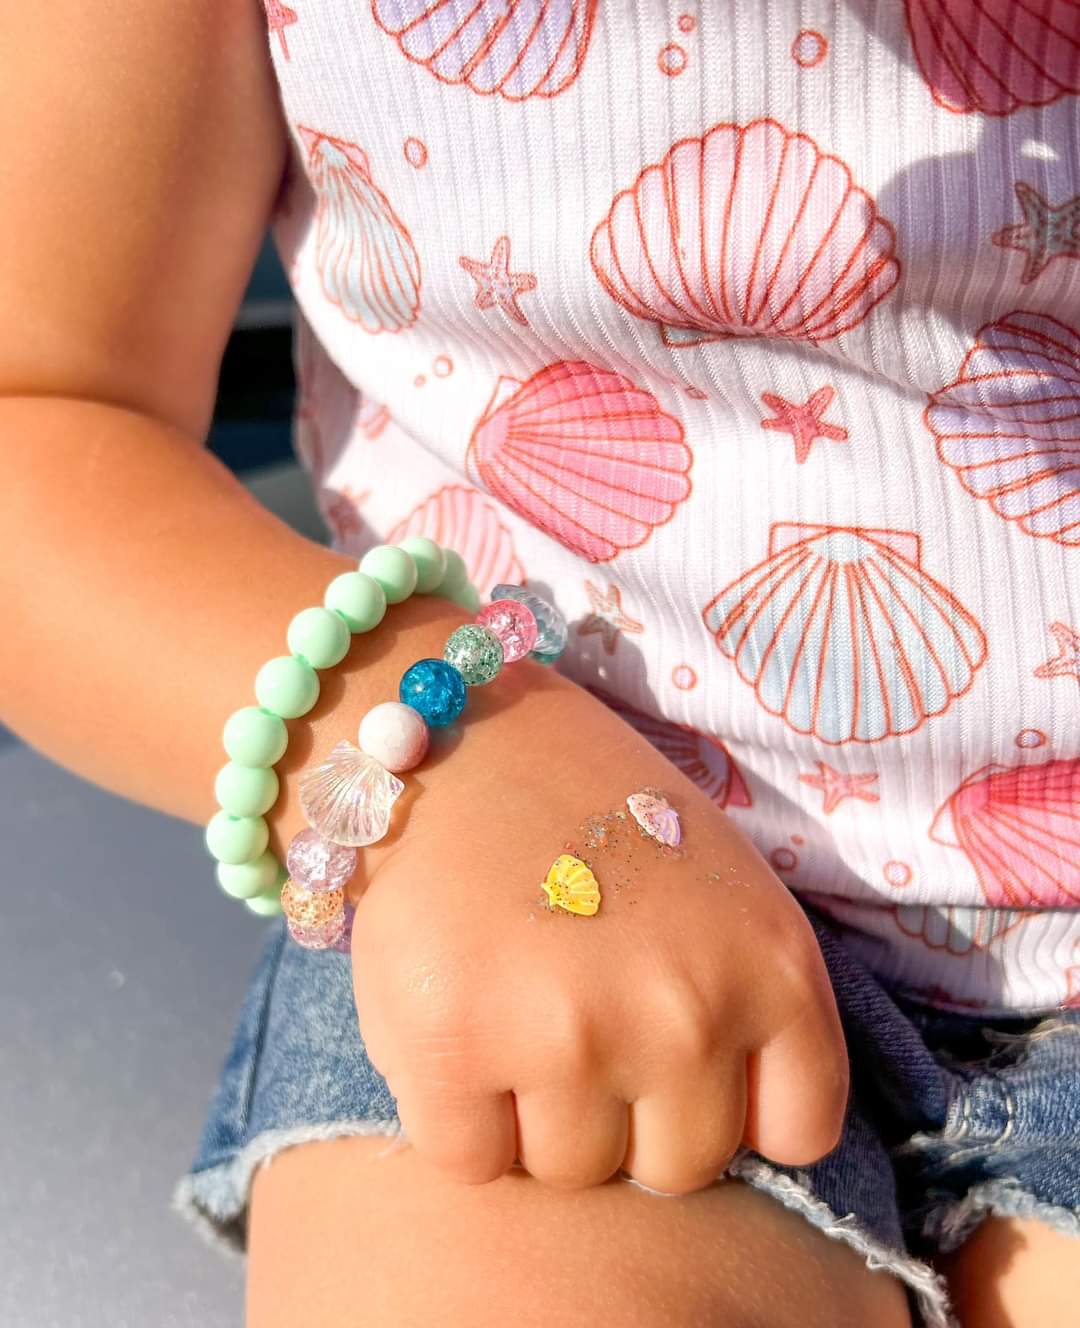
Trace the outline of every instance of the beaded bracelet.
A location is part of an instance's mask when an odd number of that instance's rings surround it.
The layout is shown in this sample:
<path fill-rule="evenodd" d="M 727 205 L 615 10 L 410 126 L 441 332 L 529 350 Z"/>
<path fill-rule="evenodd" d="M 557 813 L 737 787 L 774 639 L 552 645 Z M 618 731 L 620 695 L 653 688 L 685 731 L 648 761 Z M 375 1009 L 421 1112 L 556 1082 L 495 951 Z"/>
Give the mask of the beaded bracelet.
<path fill-rule="evenodd" d="M 205 844 L 217 862 L 217 879 L 222 889 L 258 915 L 269 916 L 281 913 L 280 890 L 286 878 L 286 869 L 268 849 L 269 829 L 264 817 L 278 799 L 279 781 L 272 767 L 283 758 L 289 738 L 284 720 L 303 716 L 315 706 L 321 689 L 316 671 L 339 664 L 349 651 L 352 635 L 371 631 L 382 621 L 388 606 L 404 602 L 413 592 L 438 594 L 474 612 L 480 602 L 460 555 L 423 536 L 411 536 L 399 544 L 374 547 L 362 559 L 357 570 L 340 574 L 327 586 L 323 605 L 304 609 L 291 620 L 286 636 L 290 654 L 271 659 L 257 672 L 254 689 L 258 704 L 236 710 L 226 721 L 222 737 L 229 761 L 216 776 L 215 793 L 221 810 L 208 822 Z"/>
<path fill-rule="evenodd" d="M 300 776 L 300 801 L 309 827 L 293 837 L 287 852 L 288 877 L 282 887 L 280 900 L 292 938 L 307 949 L 349 950 L 354 911 L 345 899 L 345 886 L 356 868 L 358 849 L 381 840 L 388 831 L 392 806 L 406 786 L 397 776 L 417 767 L 428 753 L 430 730 L 452 724 L 463 712 L 469 688 L 490 683 L 504 667 L 527 656 L 554 663 L 567 644 L 567 624 L 552 605 L 525 587 L 501 584 L 493 588 L 491 602 L 477 613 L 474 623 L 457 627 L 447 640 L 442 658 L 416 660 L 401 677 L 398 701 L 380 702 L 361 718 L 357 745 L 340 741 L 325 760 Z"/>

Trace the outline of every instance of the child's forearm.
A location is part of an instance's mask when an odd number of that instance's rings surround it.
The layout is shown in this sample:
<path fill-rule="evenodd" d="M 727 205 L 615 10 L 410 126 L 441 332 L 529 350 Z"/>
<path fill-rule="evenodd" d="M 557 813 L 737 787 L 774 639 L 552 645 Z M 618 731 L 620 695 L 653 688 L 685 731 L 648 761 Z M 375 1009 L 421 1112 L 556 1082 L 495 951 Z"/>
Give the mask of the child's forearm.
<path fill-rule="evenodd" d="M 5 542 L 0 591 L 7 646 L 0 654 L 0 717 L 36 748 L 90 780 L 176 816 L 202 822 L 214 812 L 213 777 L 224 761 L 221 728 L 231 710 L 255 702 L 252 687 L 257 669 L 272 656 L 287 653 L 285 630 L 296 611 L 320 602 L 329 580 L 356 562 L 300 536 L 259 505 L 223 465 L 190 438 L 146 417 L 99 403 L 43 398 L 0 399 L 0 459 L 3 463 L 0 515 Z M 270 817 L 273 849 L 281 853 L 288 835 L 301 824 L 289 775 L 343 736 L 355 741 L 355 724 L 368 704 L 396 697 L 400 674 L 414 658 L 441 651 L 441 641 L 466 615 L 442 598 L 412 597 L 368 636 L 354 637 L 351 653 L 339 667 L 321 674 L 322 696 L 310 716 L 289 723 L 291 747 L 278 767 L 283 791 Z"/>

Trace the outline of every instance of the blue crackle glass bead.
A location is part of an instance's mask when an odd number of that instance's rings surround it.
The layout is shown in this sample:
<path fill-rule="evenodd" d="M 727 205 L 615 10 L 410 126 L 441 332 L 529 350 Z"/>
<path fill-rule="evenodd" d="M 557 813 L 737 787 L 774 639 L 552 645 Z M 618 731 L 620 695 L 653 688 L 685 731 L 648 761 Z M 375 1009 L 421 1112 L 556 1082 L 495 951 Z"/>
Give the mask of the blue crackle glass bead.
<path fill-rule="evenodd" d="M 562 615 L 551 603 L 535 592 L 519 585 L 499 584 L 491 590 L 491 600 L 513 599 L 525 605 L 532 611 L 538 626 L 538 640 L 530 653 L 531 657 L 551 664 L 561 655 L 567 645 L 568 635 L 568 626 Z"/>
<path fill-rule="evenodd" d="M 466 685 L 459 671 L 444 660 L 431 658 L 417 661 L 403 675 L 399 689 L 400 701 L 416 710 L 430 727 L 440 727 L 450 724 L 461 714 L 466 702 Z"/>

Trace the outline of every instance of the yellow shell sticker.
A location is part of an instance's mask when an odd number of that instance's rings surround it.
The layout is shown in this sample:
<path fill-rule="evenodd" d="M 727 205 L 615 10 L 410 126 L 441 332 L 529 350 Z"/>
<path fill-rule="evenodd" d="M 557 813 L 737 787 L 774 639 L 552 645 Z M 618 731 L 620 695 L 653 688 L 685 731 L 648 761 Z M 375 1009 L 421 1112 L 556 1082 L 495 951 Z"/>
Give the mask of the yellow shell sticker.
<path fill-rule="evenodd" d="M 542 886 L 550 901 L 552 907 L 558 907 L 575 914 L 590 916 L 597 914 L 601 897 L 598 882 L 589 867 L 579 859 L 569 854 L 563 854 L 558 857 L 552 865 Z"/>

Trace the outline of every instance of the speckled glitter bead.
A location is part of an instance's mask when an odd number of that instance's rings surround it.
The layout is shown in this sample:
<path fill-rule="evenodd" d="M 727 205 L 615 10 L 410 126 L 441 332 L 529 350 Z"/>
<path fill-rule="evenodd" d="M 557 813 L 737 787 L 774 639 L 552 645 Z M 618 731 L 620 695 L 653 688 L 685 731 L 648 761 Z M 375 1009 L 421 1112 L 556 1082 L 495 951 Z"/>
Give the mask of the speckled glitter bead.
<path fill-rule="evenodd" d="M 418 575 L 416 564 L 406 550 L 394 545 L 381 545 L 370 549 L 360 562 L 360 571 L 376 580 L 383 590 L 388 604 L 394 605 L 405 601 L 416 590 Z"/>
<path fill-rule="evenodd" d="M 258 895 L 244 901 L 246 907 L 252 912 L 261 917 L 272 917 L 281 915 L 282 909 L 278 890 L 276 888 L 270 892 Z"/>
<path fill-rule="evenodd" d="M 221 808 L 232 816 L 243 817 L 262 816 L 272 807 L 279 793 L 279 781 L 276 772 L 271 768 L 243 766 L 235 762 L 230 762 L 219 770 L 215 783 L 215 795 Z"/>
<path fill-rule="evenodd" d="M 448 639 L 444 652 L 444 660 L 457 669 L 468 686 L 478 686 L 489 682 L 497 676 L 503 665 L 503 646 L 498 637 L 488 628 L 475 624 L 458 627 Z"/>
<path fill-rule="evenodd" d="M 428 728 L 423 719 L 412 706 L 393 701 L 380 703 L 367 712 L 361 721 L 358 732 L 358 744 L 362 751 L 373 758 L 392 773 L 399 774 L 419 766 L 427 753 L 430 741 Z"/>
<path fill-rule="evenodd" d="M 209 852 L 217 861 L 232 865 L 244 864 L 260 857 L 267 848 L 269 840 L 269 829 L 263 817 L 235 817 L 224 811 L 220 811 L 208 822 L 204 839 Z"/>
<path fill-rule="evenodd" d="M 287 929 L 292 939 L 303 948 L 314 950 L 326 950 L 334 948 L 344 935 L 346 924 L 344 914 L 338 914 L 327 922 L 313 926 L 303 925 L 288 918 Z"/>
<path fill-rule="evenodd" d="M 284 869 L 273 854 L 267 851 L 249 863 L 233 865 L 219 862 L 216 869 L 217 880 L 223 892 L 236 899 L 247 900 L 261 894 L 279 890 L 285 879 Z"/>
<path fill-rule="evenodd" d="M 243 766 L 268 767 L 277 763 L 285 753 L 288 742 L 288 732 L 282 718 L 258 707 L 250 706 L 235 711 L 226 721 L 223 733 L 224 748 L 231 760 Z"/>
<path fill-rule="evenodd" d="M 533 649 L 538 637 L 538 627 L 537 620 L 528 606 L 514 599 L 504 599 L 494 601 L 480 610 L 476 618 L 477 623 L 490 629 L 502 643 L 504 655 L 504 663 L 511 664 L 523 658 Z"/>
<path fill-rule="evenodd" d="M 313 668 L 322 670 L 338 665 L 348 652 L 351 644 L 351 633 L 349 627 L 340 614 L 321 606 L 314 606 L 303 610 L 294 616 L 287 629 L 287 643 L 291 653 L 302 658 Z"/>
<path fill-rule="evenodd" d="M 283 885 L 280 896 L 283 911 L 290 921 L 305 927 L 320 926 L 341 915 L 344 907 L 344 895 L 341 889 L 315 892 L 308 890 L 289 879 Z"/>
<path fill-rule="evenodd" d="M 537 622 L 538 634 L 536 643 L 530 652 L 532 656 L 546 663 L 552 662 L 564 652 L 568 638 L 568 626 L 564 617 L 549 601 L 525 587 L 507 584 L 498 584 L 491 591 L 490 600 L 513 599 L 527 606 L 532 612 Z"/>
<path fill-rule="evenodd" d="M 285 719 L 298 718 L 308 713 L 317 702 L 320 690 L 318 675 L 307 661 L 293 656 L 279 656 L 268 661 L 259 669 L 255 681 L 255 693 L 261 707 Z"/>
<path fill-rule="evenodd" d="M 466 688 L 463 678 L 456 668 L 440 659 L 423 659 L 412 665 L 402 677 L 399 689 L 399 696 L 402 703 L 415 709 L 430 727 L 440 727 L 450 724 L 462 713 L 466 700 Z"/>
<path fill-rule="evenodd" d="M 289 845 L 286 855 L 286 868 L 294 884 L 313 893 L 320 893 L 343 888 L 355 872 L 358 856 L 356 848 L 331 843 L 313 829 L 308 828 L 296 833 Z"/>
<path fill-rule="evenodd" d="M 400 541 L 398 546 L 410 555 L 417 569 L 416 593 L 427 594 L 432 593 L 440 583 L 446 571 L 446 552 L 433 540 L 423 535 L 412 535 Z"/>

